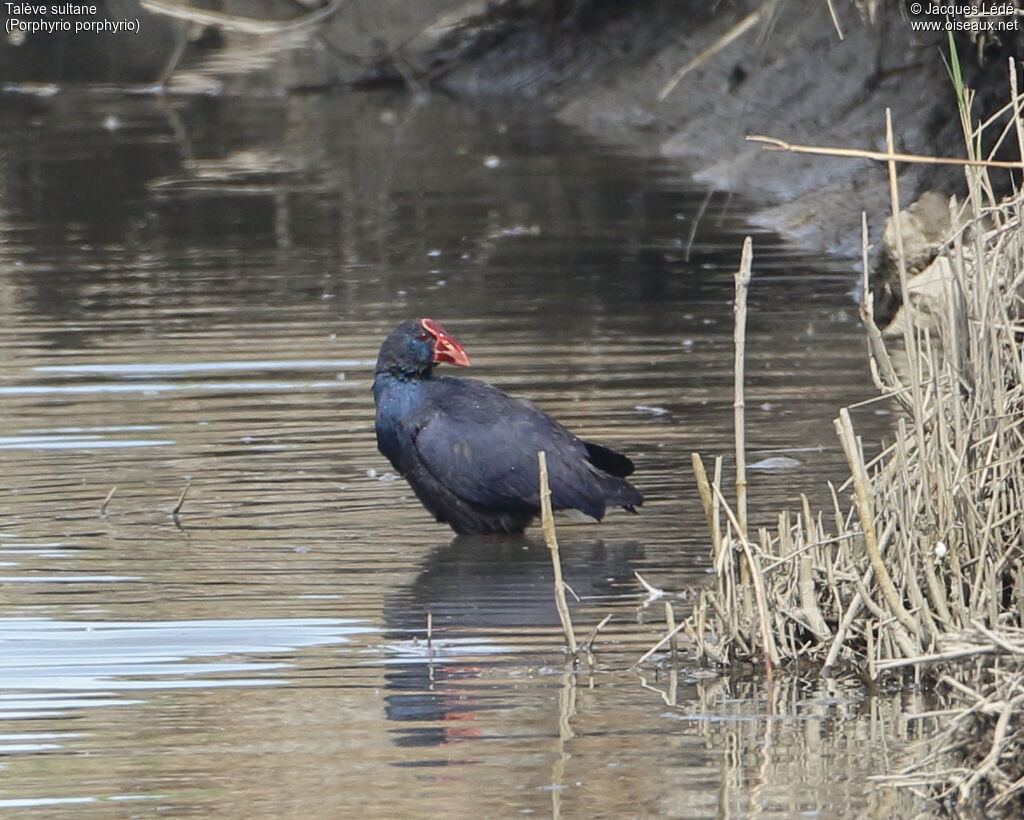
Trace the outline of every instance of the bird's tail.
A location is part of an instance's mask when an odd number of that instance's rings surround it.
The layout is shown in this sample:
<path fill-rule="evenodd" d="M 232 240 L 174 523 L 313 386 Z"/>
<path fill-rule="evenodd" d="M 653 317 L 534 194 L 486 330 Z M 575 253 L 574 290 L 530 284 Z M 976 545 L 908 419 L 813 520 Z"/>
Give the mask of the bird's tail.
<path fill-rule="evenodd" d="M 610 506 L 618 506 L 632 513 L 637 513 L 636 508 L 643 504 L 643 496 L 634 486 L 624 479 L 606 475 L 599 475 L 598 480 L 603 492 L 605 503 Z"/>

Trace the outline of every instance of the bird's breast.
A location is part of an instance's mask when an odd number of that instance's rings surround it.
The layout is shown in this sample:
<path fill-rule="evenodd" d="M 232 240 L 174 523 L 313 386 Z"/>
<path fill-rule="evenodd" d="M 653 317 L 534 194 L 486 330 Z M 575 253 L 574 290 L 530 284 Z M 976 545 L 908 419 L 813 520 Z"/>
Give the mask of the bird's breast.
<path fill-rule="evenodd" d="M 425 412 L 422 391 L 418 383 L 396 379 L 388 374 L 379 374 L 374 382 L 373 391 L 376 407 L 375 430 L 379 449 L 401 473 L 405 472 L 405 459 L 402 453 L 411 447 L 415 433 L 417 415 Z"/>

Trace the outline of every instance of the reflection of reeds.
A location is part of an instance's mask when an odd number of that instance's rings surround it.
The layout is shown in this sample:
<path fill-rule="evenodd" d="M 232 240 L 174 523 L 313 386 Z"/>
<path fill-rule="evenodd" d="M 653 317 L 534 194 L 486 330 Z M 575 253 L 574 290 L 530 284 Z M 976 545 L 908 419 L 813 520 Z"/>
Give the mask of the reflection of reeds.
<path fill-rule="evenodd" d="M 701 659 L 718 665 L 759 662 L 769 667 L 813 663 L 827 676 L 849 672 L 873 681 L 906 668 L 932 682 L 951 708 L 944 732 L 895 783 L 926 788 L 931 796 L 984 802 L 989 811 L 1015 812 L 1024 804 L 1024 573 L 1024 369 L 1020 342 L 1024 329 L 1024 193 L 998 203 L 972 148 L 980 143 L 978 130 L 968 134 L 969 162 L 964 162 L 969 194 L 964 218 L 951 207 L 955 231 L 933 264 L 944 266 L 926 300 L 913 294 L 895 230 L 904 319 L 900 351 L 889 350 L 873 320 L 868 287 L 861 313 L 868 334 L 872 373 L 883 396 L 896 400 L 907 415 L 898 422 L 894 442 L 868 462 L 848 408 L 841 409 L 835 426 L 850 468 L 850 479 L 835 492 L 830 512 L 813 514 L 805 498 L 796 514 L 782 513 L 773 529 L 749 530 L 745 515 L 747 486 L 743 474 L 742 361 L 745 282 L 750 263 L 746 245 L 737 284 L 736 502 L 727 501 L 719 460 L 711 478 L 698 454 L 692 460 L 711 536 L 714 580 L 701 594 L 685 626 Z M 914 159 L 894 154 L 891 124 L 887 122 L 887 153 L 840 152 L 888 161 L 894 218 L 900 213 L 894 162 Z M 1024 126 L 1015 100 L 1016 131 L 1024 156 Z"/>

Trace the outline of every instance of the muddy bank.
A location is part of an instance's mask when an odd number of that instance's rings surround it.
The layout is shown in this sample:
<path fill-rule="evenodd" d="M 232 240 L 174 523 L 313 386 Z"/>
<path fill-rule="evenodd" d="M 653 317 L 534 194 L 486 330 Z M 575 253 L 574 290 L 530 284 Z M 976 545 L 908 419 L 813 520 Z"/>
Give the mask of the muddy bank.
<path fill-rule="evenodd" d="M 877 230 L 889 203 L 885 166 L 867 160 L 830 158 L 765 151 L 745 139 L 747 135 L 766 135 L 794 143 L 884 150 L 885 108 L 892 109 L 897 151 L 962 157 L 964 151 L 953 89 L 944 59 L 949 55 L 945 32 L 917 33 L 898 4 L 885 5 L 869 20 L 850 3 L 835 3 L 841 39 L 826 3 L 796 0 L 780 3 L 734 4 L 709 12 L 696 9 L 697 4 L 641 3 L 625 14 L 614 14 L 594 2 L 590 19 L 551 35 L 523 27 L 482 56 L 448 68 L 443 86 L 462 94 L 531 93 L 544 98 L 560 119 L 600 139 L 676 159 L 712 188 L 736 192 L 763 204 L 758 221 L 812 247 L 849 254 L 860 253 L 860 213 L 867 210 Z M 960 42 L 967 79 L 980 91 L 975 113 L 982 115 L 1006 100 L 1006 44 L 993 38 L 983 41 L 966 37 Z M 902 202 L 908 203 L 927 189 L 959 194 L 963 177 L 947 169 L 909 165 L 899 167 Z M 529 55 L 533 68 L 530 83 L 515 55 Z"/>
<path fill-rule="evenodd" d="M 596 133 L 608 128 L 625 140 L 632 131 L 645 141 L 653 135 L 657 152 L 685 161 L 710 186 L 757 198 L 764 206 L 760 221 L 814 247 L 851 253 L 859 251 L 860 212 L 878 215 L 888 211 L 886 168 L 880 163 L 766 151 L 746 140 L 746 135 L 766 135 L 794 143 L 884 149 L 884 110 L 891 107 L 900 151 L 927 154 L 962 153 L 952 90 L 936 42 L 917 42 L 904 22 L 896 18 L 869 24 L 848 9 L 840 42 L 823 3 L 792 2 L 780 5 L 772 17 L 764 15 L 734 42 L 686 75 L 662 101 L 657 98 L 673 75 L 734 25 L 742 14 L 723 15 L 697 33 L 663 49 L 647 66 L 625 73 L 621 78 L 559 105 L 559 117 Z M 901 194 L 909 200 L 930 186 L 953 192 L 958 183 L 951 174 L 924 173 L 921 166 L 901 167 Z"/>

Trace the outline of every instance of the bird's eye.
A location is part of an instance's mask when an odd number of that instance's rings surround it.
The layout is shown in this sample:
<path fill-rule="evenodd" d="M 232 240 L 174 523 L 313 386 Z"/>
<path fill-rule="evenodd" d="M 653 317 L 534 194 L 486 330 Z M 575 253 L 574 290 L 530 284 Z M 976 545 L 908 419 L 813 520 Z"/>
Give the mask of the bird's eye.
<path fill-rule="evenodd" d="M 427 341 L 431 338 L 429 334 L 421 330 L 416 336 L 417 339 L 421 341 Z"/>

